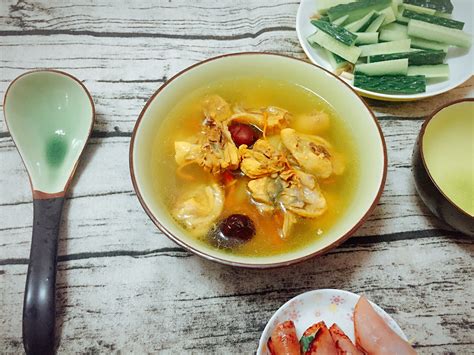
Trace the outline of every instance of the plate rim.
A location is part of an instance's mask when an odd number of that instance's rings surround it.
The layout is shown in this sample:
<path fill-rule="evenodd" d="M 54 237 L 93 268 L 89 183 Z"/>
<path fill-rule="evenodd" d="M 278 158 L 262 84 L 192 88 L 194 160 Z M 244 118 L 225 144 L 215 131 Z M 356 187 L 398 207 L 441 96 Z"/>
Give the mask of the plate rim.
<path fill-rule="evenodd" d="M 351 297 L 355 297 L 359 298 L 362 296 L 350 291 L 338 289 L 328 288 L 323 289 L 315 289 L 304 292 L 297 295 L 288 300 L 279 307 L 271 316 L 266 323 L 264 328 L 261 333 L 257 350 L 256 355 L 266 355 L 263 351 L 263 346 L 265 342 L 264 336 L 267 330 L 270 325 L 275 319 L 282 309 L 283 309 L 296 300 L 313 294 L 324 293 L 342 293 L 347 295 Z M 389 313 L 375 303 L 369 300 L 370 304 L 375 308 L 378 313 L 382 313 L 385 317 L 386 316 L 396 325 L 397 329 L 395 330 L 404 340 L 409 341 L 406 335 L 396 321 L 392 317 Z"/>

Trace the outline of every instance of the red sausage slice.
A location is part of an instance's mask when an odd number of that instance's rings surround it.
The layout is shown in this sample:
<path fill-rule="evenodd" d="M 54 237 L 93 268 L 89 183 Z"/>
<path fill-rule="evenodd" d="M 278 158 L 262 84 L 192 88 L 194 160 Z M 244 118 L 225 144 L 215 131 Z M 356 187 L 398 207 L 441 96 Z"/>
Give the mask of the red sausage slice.
<path fill-rule="evenodd" d="M 300 355 L 300 347 L 298 339 L 296 334 L 296 330 L 293 321 L 285 321 L 285 322 L 278 324 L 273 331 L 269 340 L 267 344 L 269 350 L 272 355 Z"/>
<path fill-rule="evenodd" d="M 334 340 L 336 347 L 338 351 L 338 355 L 364 355 L 364 352 L 360 351 L 352 342 L 348 336 L 342 331 L 337 324 L 333 324 L 329 329 L 333 340 Z"/>

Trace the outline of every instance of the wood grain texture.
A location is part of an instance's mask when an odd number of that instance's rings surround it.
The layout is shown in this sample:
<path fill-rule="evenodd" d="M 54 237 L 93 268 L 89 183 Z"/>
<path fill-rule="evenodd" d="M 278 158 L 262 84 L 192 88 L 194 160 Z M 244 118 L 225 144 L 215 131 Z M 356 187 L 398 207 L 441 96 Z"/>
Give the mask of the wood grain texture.
<path fill-rule="evenodd" d="M 326 255 L 293 267 L 267 271 L 242 270 L 215 264 L 192 255 L 165 238 L 147 218 L 136 198 L 129 178 L 127 157 L 130 136 L 137 117 L 149 96 L 170 77 L 190 65 L 212 56 L 239 51 L 268 51 L 304 58 L 294 30 L 297 1 L 279 0 L 264 2 L 237 0 L 171 1 L 5 0 L 0 2 L 0 92 L 2 96 L 11 80 L 26 70 L 47 67 L 65 70 L 81 79 L 92 93 L 97 108 L 97 122 L 65 204 L 59 250 L 58 298 L 60 353 L 85 353 L 136 352 L 250 354 L 254 352 L 265 323 L 281 304 L 299 293 L 316 288 L 338 288 L 366 294 L 394 317 L 422 354 L 454 353 L 465 354 L 473 353 L 473 240 L 454 232 L 432 217 L 415 193 L 410 167 L 412 146 L 424 118 L 438 106 L 452 100 L 474 96 L 474 79 L 443 95 L 413 103 L 391 103 L 367 100 L 378 116 L 386 138 L 389 157 L 389 171 L 386 187 L 380 203 L 365 225 L 345 244 Z M 0 353 L 22 353 L 21 334 L 22 301 L 31 235 L 32 214 L 31 195 L 25 170 L 2 120 L 0 127 Z"/>

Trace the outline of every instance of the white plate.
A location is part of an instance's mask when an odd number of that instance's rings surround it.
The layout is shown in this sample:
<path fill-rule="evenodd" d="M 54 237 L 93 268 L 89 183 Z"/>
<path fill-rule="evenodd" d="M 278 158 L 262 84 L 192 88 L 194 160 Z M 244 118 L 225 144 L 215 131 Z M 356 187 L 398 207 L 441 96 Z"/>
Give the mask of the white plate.
<path fill-rule="evenodd" d="M 354 333 L 353 318 L 354 307 L 361 296 L 347 291 L 332 289 L 322 289 L 307 292 L 299 295 L 287 302 L 276 311 L 267 324 L 260 338 L 257 355 L 265 355 L 269 354 L 266 344 L 270 336 L 272 331 L 278 323 L 289 320 L 293 321 L 295 325 L 298 338 L 300 338 L 305 330 L 313 324 L 323 320 L 329 328 L 334 322 L 339 326 L 352 341 L 355 341 Z M 394 331 L 407 341 L 407 338 L 395 321 L 383 310 L 372 302 L 370 303 L 375 309 L 386 321 Z"/>
<path fill-rule="evenodd" d="M 356 88 L 352 84 L 349 80 L 345 80 L 361 95 L 377 99 L 392 101 L 407 101 L 416 100 L 433 96 L 446 92 L 460 85 L 470 78 L 474 73 L 474 44 L 470 49 L 466 49 L 455 47 L 450 47 L 448 53 L 446 61 L 449 65 L 450 69 L 450 79 L 428 84 L 425 93 L 406 95 L 395 95 L 383 94 Z M 305 53 L 313 63 L 331 71 L 332 68 L 325 55 L 322 51 L 315 49 L 309 45 L 306 39 L 308 36 L 315 32 L 315 28 L 310 22 L 310 17 L 316 12 L 318 0 L 301 0 L 296 19 L 296 28 L 299 41 Z M 465 22 L 464 31 L 473 34 L 473 18 L 474 0 L 451 0 L 454 6 L 453 19 Z"/>

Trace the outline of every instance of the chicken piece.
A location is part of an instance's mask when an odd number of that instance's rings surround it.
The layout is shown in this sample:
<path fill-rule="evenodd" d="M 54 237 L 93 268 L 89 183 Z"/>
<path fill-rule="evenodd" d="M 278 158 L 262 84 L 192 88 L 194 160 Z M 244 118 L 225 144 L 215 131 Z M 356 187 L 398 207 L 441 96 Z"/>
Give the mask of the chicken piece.
<path fill-rule="evenodd" d="M 272 333 L 270 338 L 267 343 L 267 345 L 271 355 L 300 355 L 300 345 L 297 337 L 294 323 L 290 320 L 281 323 L 276 326 Z"/>
<path fill-rule="evenodd" d="M 224 205 L 224 191 L 216 182 L 211 185 L 200 185 L 194 189 L 186 192 L 178 199 L 172 211 L 172 215 L 178 222 L 182 223 L 187 230 L 189 230 L 192 235 L 201 236 L 208 232 L 214 222 L 222 212 Z"/>
<path fill-rule="evenodd" d="M 223 98 L 218 95 L 210 95 L 205 97 L 202 103 L 203 112 L 206 118 L 210 118 L 217 121 L 221 122 L 229 118 L 232 113 L 229 105 Z"/>
<path fill-rule="evenodd" d="M 299 165 L 307 172 L 314 175 L 319 178 L 327 178 L 332 174 L 333 170 L 330 158 L 331 157 L 326 147 L 321 144 L 317 144 L 303 135 L 298 134 L 294 129 L 288 128 L 281 130 L 280 134 L 283 144 L 290 152 Z"/>
<path fill-rule="evenodd" d="M 290 211 L 299 216 L 309 218 L 315 218 L 323 214 L 327 209 L 327 205 L 326 200 L 322 194 L 314 176 L 297 170 L 287 170 L 279 174 L 282 181 L 283 189 L 279 196 L 279 201 L 287 211 Z"/>
<path fill-rule="evenodd" d="M 283 128 L 287 126 L 290 115 L 289 112 L 281 108 L 274 106 L 269 106 L 265 109 L 264 113 L 266 113 L 267 117 L 267 132 L 272 131 L 276 128 L 282 129 Z"/>
<path fill-rule="evenodd" d="M 416 353 L 409 343 L 400 337 L 384 320 L 373 308 L 365 297 L 361 297 L 355 306 L 354 315 L 354 325 L 356 344 L 367 353 L 373 355 L 391 354 L 394 355 L 411 355 Z"/>
<path fill-rule="evenodd" d="M 247 186 L 250 193 L 254 201 L 264 203 L 269 205 L 273 205 L 275 203 L 275 199 L 278 194 L 278 191 L 275 182 L 275 180 L 269 177 L 263 177 L 254 180 L 250 180 Z"/>
<path fill-rule="evenodd" d="M 186 162 L 195 161 L 199 157 L 200 151 L 200 145 L 184 141 L 178 141 L 174 143 L 175 147 L 175 159 L 178 165 L 182 165 L 188 163 Z"/>
<path fill-rule="evenodd" d="M 246 111 L 239 108 L 236 113 L 231 116 L 226 122 L 228 126 L 235 122 L 243 123 L 256 126 L 262 131 L 265 129 L 267 133 L 274 131 L 280 130 L 288 125 L 288 121 L 290 117 L 290 113 L 284 109 L 273 106 L 266 107 L 268 108 L 258 110 Z"/>
<path fill-rule="evenodd" d="M 211 119 L 206 119 L 203 123 L 203 128 L 197 144 L 181 141 L 175 142 L 175 159 L 179 166 L 193 160 L 205 169 L 204 170 L 216 175 L 228 170 L 234 170 L 238 168 L 240 161 L 240 157 L 239 152 L 232 140 L 230 133 L 226 125 Z"/>
<path fill-rule="evenodd" d="M 280 172 L 284 169 L 285 163 L 284 157 L 280 153 L 276 151 L 270 143 L 262 139 L 258 139 L 250 150 L 246 145 L 242 145 L 239 147 L 239 151 L 242 158 L 240 168 L 244 174 L 253 179 L 254 179 Z"/>
<path fill-rule="evenodd" d="M 250 193 L 253 201 L 260 212 L 274 212 L 276 207 L 277 200 L 282 187 L 280 181 L 269 177 L 262 177 L 248 182 L 247 186 Z"/>
<path fill-rule="evenodd" d="M 200 140 L 202 145 L 201 150 L 202 155 L 199 164 L 204 167 L 205 170 L 215 174 L 219 174 L 228 169 L 230 170 L 234 170 L 238 168 L 240 161 L 239 151 L 232 140 L 231 135 L 226 125 L 211 119 L 206 119 L 203 124 L 203 131 Z"/>
<path fill-rule="evenodd" d="M 344 355 L 348 354 L 353 355 L 364 355 L 364 353 L 355 346 L 347 335 L 340 329 L 338 325 L 334 323 L 329 329 L 329 330 L 334 341 L 339 355 Z"/>
<path fill-rule="evenodd" d="M 297 116 L 292 120 L 292 125 L 298 132 L 313 135 L 322 133 L 328 130 L 330 126 L 330 119 L 328 114 L 323 111 L 314 110 L 308 114 L 305 114 Z"/>

